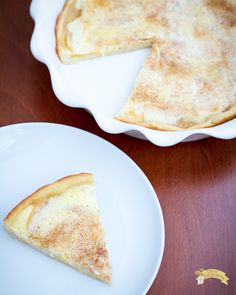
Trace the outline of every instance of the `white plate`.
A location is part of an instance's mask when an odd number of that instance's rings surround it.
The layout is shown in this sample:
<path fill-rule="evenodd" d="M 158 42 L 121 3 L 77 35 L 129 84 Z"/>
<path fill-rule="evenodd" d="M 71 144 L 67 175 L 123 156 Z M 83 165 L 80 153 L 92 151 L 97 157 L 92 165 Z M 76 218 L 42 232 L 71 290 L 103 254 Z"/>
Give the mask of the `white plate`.
<path fill-rule="evenodd" d="M 135 295 L 144 294 L 153 282 L 161 262 L 164 246 L 164 226 L 161 208 L 155 193 L 147 178 L 134 162 L 116 147 L 99 137 L 78 129 L 61 125 L 41 123 L 25 123 L 0 128 L 0 219 L 2 220 L 15 205 L 25 197 L 38 188 L 44 185 L 64 176 L 81 172 L 91 172 L 95 174 L 96 187 L 102 222 L 106 233 L 106 238 L 113 268 L 113 282 L 110 286 L 86 276 L 67 266 L 11 238 L 3 228 L 3 222 L 0 228 L 0 294 L 8 295 L 17 294 L 31 295 L 54 294 L 59 295 L 124 294 Z"/>
<path fill-rule="evenodd" d="M 52 86 L 56 95 L 60 101 L 69 106 L 84 108 L 92 113 L 99 126 L 105 131 L 111 133 L 120 133 L 124 132 L 133 136 L 149 140 L 155 144 L 161 146 L 168 146 L 173 145 L 184 140 L 195 140 L 210 136 L 225 139 L 236 137 L 236 119 L 215 127 L 210 128 L 176 132 L 158 131 L 153 130 L 132 124 L 123 123 L 113 119 L 125 102 L 130 94 L 136 77 L 149 50 L 145 49 L 127 53 L 84 61 L 74 65 L 63 65 L 59 60 L 56 54 L 55 47 L 55 24 L 57 16 L 62 8 L 65 0 L 33 0 L 31 6 L 30 12 L 35 22 L 35 27 L 31 41 L 31 51 L 36 58 L 47 65 L 51 76 Z"/>

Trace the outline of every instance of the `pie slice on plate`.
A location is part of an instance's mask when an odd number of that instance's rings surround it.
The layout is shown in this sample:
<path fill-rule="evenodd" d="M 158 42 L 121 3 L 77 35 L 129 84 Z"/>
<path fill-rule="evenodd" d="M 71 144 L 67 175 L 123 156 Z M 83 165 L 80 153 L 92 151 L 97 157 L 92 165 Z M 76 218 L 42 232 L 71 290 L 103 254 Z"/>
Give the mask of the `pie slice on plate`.
<path fill-rule="evenodd" d="M 94 181 L 92 174 L 83 173 L 66 177 L 43 187 L 38 190 L 18 204 L 7 216 L 4 221 L 7 230 L 16 238 L 54 258 L 68 264 L 83 273 L 110 284 L 112 280 L 111 266 L 104 238 L 104 232 L 100 222 L 99 213 L 95 192 Z"/>
<path fill-rule="evenodd" d="M 168 26 L 167 21 L 162 12 L 164 1 L 148 0 L 118 0 L 114 1 L 104 0 L 68 0 L 58 18 L 56 26 L 56 46 L 58 55 L 63 63 L 73 63 L 83 59 L 99 56 L 107 55 L 115 53 L 128 51 L 140 48 L 151 46 L 153 40 L 157 33 L 161 34 L 161 28 Z"/>
<path fill-rule="evenodd" d="M 136 83 L 129 99 L 116 118 L 122 121 L 132 123 L 159 130 L 172 130 L 193 129 L 213 126 L 234 118 L 236 114 L 236 0 L 232 1 L 179 1 L 180 13 L 169 14 L 169 27 L 165 38 L 157 38 L 153 44 L 151 52 L 137 78 Z"/>

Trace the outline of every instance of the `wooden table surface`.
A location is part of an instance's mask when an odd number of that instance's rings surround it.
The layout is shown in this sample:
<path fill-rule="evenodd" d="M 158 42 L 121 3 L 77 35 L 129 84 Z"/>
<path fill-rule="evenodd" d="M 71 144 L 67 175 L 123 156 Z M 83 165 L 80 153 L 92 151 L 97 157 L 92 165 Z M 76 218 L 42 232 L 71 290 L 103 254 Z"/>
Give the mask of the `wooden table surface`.
<path fill-rule="evenodd" d="M 0 5 L 0 126 L 22 122 L 30 122 L 34 121 L 59 123 L 77 127 L 88 131 L 108 140 L 122 150 L 138 164 L 147 176 L 157 193 L 164 214 L 166 238 L 164 255 L 158 275 L 148 293 L 149 295 L 214 294 L 236 294 L 236 139 L 227 141 L 211 138 L 200 141 L 180 144 L 167 148 L 160 148 L 146 141 L 139 140 L 125 135 L 113 135 L 105 133 L 98 127 L 93 117 L 83 110 L 67 107 L 58 101 L 52 90 L 49 74 L 46 66 L 34 59 L 29 49 L 30 39 L 33 28 L 33 22 L 29 15 L 30 0 L 13 1 L 1 0 Z M 201 268 L 214 268 L 224 271 L 230 279 L 228 287 L 215 279 L 205 281 L 203 285 L 197 285 L 195 271 Z"/>

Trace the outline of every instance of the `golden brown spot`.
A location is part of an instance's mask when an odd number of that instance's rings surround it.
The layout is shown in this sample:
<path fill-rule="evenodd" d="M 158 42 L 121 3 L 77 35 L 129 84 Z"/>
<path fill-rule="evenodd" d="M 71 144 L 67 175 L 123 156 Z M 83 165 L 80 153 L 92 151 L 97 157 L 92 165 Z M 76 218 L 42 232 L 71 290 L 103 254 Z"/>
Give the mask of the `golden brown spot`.
<path fill-rule="evenodd" d="M 71 16 L 71 21 L 72 21 L 81 16 L 82 14 L 82 10 L 80 9 L 78 10 L 74 10 L 73 14 Z"/>
<path fill-rule="evenodd" d="M 148 22 L 152 22 L 156 21 L 156 15 L 154 14 L 152 15 L 148 15 L 146 18 L 147 23 Z"/>
<path fill-rule="evenodd" d="M 220 111 L 219 107 L 213 107 L 211 111 L 214 112 L 219 112 Z"/>
<path fill-rule="evenodd" d="M 153 103 L 154 104 L 159 99 L 158 94 L 152 92 L 147 90 L 146 92 L 143 88 L 143 91 L 142 91 L 134 96 L 134 101 L 140 103 L 144 102 L 144 103 L 148 100 L 149 103 Z M 138 115 L 135 113 L 136 118 L 139 118 L 139 121 L 143 121 L 143 119 L 144 119 L 142 115 Z M 129 112 L 129 115 L 130 117 L 133 116 L 133 112 Z"/>
<path fill-rule="evenodd" d="M 215 9 L 223 10 L 228 11 L 232 11 L 234 9 L 234 5 L 230 3 L 226 0 L 206 0 L 206 4 L 212 8 Z"/>
<path fill-rule="evenodd" d="M 165 75 L 172 75 L 185 76 L 190 74 L 190 70 L 185 66 L 179 62 L 178 57 L 171 54 L 168 55 L 168 52 L 167 54 L 162 52 L 160 55 L 159 68 L 167 74 Z"/>
<path fill-rule="evenodd" d="M 163 17 L 164 18 L 159 18 L 158 14 L 154 12 L 155 13 L 150 14 L 146 16 L 146 21 L 149 22 L 155 22 L 166 28 L 170 27 L 169 26 L 169 23 L 167 18 Z"/>
<path fill-rule="evenodd" d="M 153 50 L 153 53 L 147 58 L 146 63 L 149 69 L 155 72 L 159 72 L 161 71 L 165 73 L 167 75 L 178 75 L 183 76 L 190 75 L 190 70 L 186 65 L 185 66 L 181 60 L 181 58 L 176 55 L 171 51 L 163 45 L 163 42 L 157 42 L 158 46 L 162 49 L 159 54 L 158 49 L 155 53 Z M 174 48 L 174 43 L 173 46 Z"/>
<path fill-rule="evenodd" d="M 91 5 L 95 7 L 97 6 L 98 7 L 102 7 L 107 6 L 108 3 L 107 2 L 109 1 L 105 0 L 94 0 L 90 2 L 92 2 L 92 4 Z"/>
<path fill-rule="evenodd" d="M 196 38 L 200 38 L 205 36 L 207 32 L 201 30 L 197 27 L 195 27 L 193 31 L 193 33 Z"/>
<path fill-rule="evenodd" d="M 188 120 L 186 121 L 182 118 L 180 119 L 176 122 L 176 126 L 179 126 L 177 127 L 185 129 L 189 128 L 195 124 L 196 124 L 196 122 L 192 122 Z"/>
<path fill-rule="evenodd" d="M 178 75 L 182 73 L 183 73 L 183 67 L 175 62 L 176 61 L 169 61 L 167 65 L 166 63 L 167 69 L 168 74 L 173 75 Z"/>
<path fill-rule="evenodd" d="M 161 18 L 160 22 L 162 26 L 168 28 L 169 27 L 169 23 L 167 19 L 168 18 Z"/>
<path fill-rule="evenodd" d="M 234 5 L 225 0 L 204 0 L 206 1 L 206 5 L 210 7 L 221 20 L 223 23 L 224 24 L 230 27 L 232 27 L 236 25 L 236 5 Z"/>

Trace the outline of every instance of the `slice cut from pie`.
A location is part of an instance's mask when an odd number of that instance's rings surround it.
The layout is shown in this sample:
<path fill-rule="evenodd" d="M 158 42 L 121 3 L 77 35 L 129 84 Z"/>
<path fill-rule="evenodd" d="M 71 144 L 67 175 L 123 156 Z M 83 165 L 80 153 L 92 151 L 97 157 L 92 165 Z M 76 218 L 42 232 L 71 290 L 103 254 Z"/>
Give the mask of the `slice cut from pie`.
<path fill-rule="evenodd" d="M 155 129 L 162 130 L 172 130 L 193 129 L 213 126 L 231 119 L 236 116 L 236 0 L 232 1 L 179 1 L 179 16 L 174 5 L 169 17 L 169 28 L 165 38 L 157 38 L 153 44 L 151 52 L 137 78 L 134 88 L 128 101 L 118 115 L 117 119 Z M 166 1 L 170 3 L 175 1 Z"/>
<path fill-rule="evenodd" d="M 107 283 L 111 283 L 112 279 L 112 275 L 108 252 L 104 238 L 104 232 L 100 220 L 98 207 L 95 192 L 93 174 L 82 173 L 76 175 L 68 176 L 41 188 L 18 204 L 7 216 L 4 220 L 6 228 L 14 237 L 22 241 L 52 257 L 72 266 L 81 272 Z"/>
<path fill-rule="evenodd" d="M 165 0 L 118 0 L 114 1 L 106 0 L 67 0 L 62 11 L 57 19 L 56 30 L 56 47 L 58 55 L 63 63 L 73 63 L 83 59 L 99 56 L 107 55 L 120 52 L 124 52 L 141 48 L 151 46 L 153 40 L 157 33 L 161 34 L 161 28 L 166 28 L 168 24 L 163 12 Z"/>

